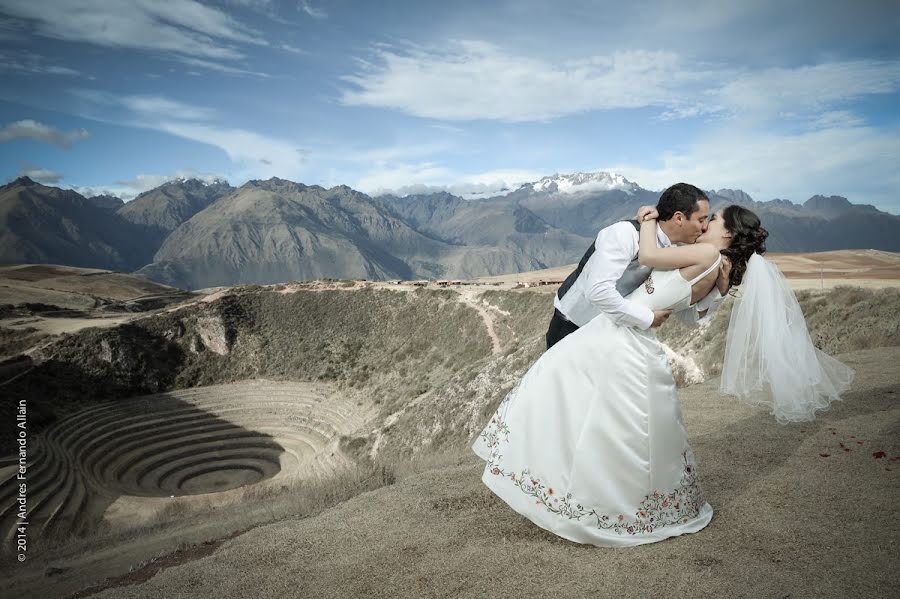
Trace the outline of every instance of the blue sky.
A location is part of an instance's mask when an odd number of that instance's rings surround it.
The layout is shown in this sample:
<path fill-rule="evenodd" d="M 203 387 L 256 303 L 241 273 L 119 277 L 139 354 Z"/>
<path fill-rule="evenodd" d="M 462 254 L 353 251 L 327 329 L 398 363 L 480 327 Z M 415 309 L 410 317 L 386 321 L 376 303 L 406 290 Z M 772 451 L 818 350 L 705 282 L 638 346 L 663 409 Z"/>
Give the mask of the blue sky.
<path fill-rule="evenodd" d="M 175 176 L 224 177 L 234 185 L 270 175 L 327 187 L 343 184 L 371 193 L 445 189 L 462 194 L 488 192 L 552 174 L 601 170 L 617 172 L 651 190 L 684 180 L 708 189 L 741 188 L 759 200 L 782 198 L 800 202 L 815 194 L 838 194 L 900 214 L 900 4 L 892 2 L 773 1 L 493 2 L 358 2 L 326 0 L 135 0 L 0 1 L 0 180 L 22 176 L 88 193 L 111 192 L 128 199 Z"/>

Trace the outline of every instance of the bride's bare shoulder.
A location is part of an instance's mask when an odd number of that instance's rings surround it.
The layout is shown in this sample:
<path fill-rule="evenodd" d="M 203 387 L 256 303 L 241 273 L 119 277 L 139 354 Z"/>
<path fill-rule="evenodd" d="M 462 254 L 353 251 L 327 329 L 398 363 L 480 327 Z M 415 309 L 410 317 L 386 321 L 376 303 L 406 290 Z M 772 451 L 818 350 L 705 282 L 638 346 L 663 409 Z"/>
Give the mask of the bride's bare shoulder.
<path fill-rule="evenodd" d="M 694 244 L 694 247 L 697 247 L 698 256 L 706 260 L 711 264 L 717 260 L 720 255 L 720 249 L 711 243 L 703 242 Z"/>

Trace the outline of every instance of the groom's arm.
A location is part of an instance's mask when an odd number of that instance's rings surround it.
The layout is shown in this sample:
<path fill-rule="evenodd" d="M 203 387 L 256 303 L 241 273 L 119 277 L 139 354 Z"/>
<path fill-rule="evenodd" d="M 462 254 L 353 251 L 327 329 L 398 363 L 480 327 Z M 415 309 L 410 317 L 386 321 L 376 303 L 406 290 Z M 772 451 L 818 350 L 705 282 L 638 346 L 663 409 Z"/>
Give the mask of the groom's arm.
<path fill-rule="evenodd" d="M 626 300 L 616 289 L 616 282 L 620 279 L 628 265 L 638 253 L 638 237 L 632 223 L 622 222 L 606 227 L 599 232 L 595 244 L 595 251 L 590 264 L 585 294 L 589 301 L 594 304 L 615 323 L 619 325 L 648 329 L 653 322 L 654 314 L 650 308 Z"/>
<path fill-rule="evenodd" d="M 676 315 L 683 323 L 689 326 L 695 326 L 710 322 L 714 314 L 725 298 L 719 291 L 715 285 L 710 292 L 693 306 L 677 312 Z"/>

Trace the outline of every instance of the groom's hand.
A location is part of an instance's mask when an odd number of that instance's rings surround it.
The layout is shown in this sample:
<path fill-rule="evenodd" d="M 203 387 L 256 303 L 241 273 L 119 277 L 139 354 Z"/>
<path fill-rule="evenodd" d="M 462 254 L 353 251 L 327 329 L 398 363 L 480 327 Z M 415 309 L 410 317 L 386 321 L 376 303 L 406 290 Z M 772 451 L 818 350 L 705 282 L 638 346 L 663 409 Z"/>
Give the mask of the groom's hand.
<path fill-rule="evenodd" d="M 730 287 L 730 282 L 731 262 L 729 258 L 723 255 L 720 264 L 719 271 L 716 282 L 720 295 L 724 296 L 728 291 Z"/>
<path fill-rule="evenodd" d="M 672 309 L 668 309 L 664 310 L 653 310 L 654 318 L 650 328 L 654 328 L 659 326 L 666 321 L 668 317 L 672 314 Z"/>

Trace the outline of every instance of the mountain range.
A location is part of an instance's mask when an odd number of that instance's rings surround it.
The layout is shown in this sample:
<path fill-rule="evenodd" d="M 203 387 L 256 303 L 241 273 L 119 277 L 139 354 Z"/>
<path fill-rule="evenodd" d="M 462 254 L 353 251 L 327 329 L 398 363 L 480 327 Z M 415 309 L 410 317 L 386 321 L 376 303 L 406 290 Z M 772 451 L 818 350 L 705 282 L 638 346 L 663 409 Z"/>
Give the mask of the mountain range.
<path fill-rule="evenodd" d="M 644 189 L 620 175 L 600 172 L 548 176 L 499 196 L 470 201 L 444 192 L 417 195 L 372 197 L 342 185 L 327 189 L 281 179 L 251 180 L 236 189 L 223 180 L 178 179 L 146 192 L 126 203 L 112 196 L 85 197 L 73 191 L 42 185 L 24 176 L 0 188 L 0 263 L 50 263 L 133 272 L 154 281 L 187 289 L 226 285 L 323 278 L 354 279 L 471 278 L 546 268 L 576 262 L 601 228 L 613 222 L 632 217 L 640 205 L 655 204 L 660 193 Z M 771 234 L 767 243 L 769 251 L 816 251 L 865 248 L 900 251 L 900 218 L 869 205 L 857 205 L 840 196 L 814 196 L 802 204 L 779 199 L 759 203 L 739 189 L 708 190 L 712 210 L 734 202 L 756 211 Z"/>

